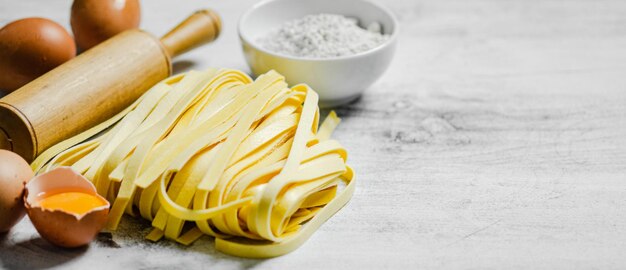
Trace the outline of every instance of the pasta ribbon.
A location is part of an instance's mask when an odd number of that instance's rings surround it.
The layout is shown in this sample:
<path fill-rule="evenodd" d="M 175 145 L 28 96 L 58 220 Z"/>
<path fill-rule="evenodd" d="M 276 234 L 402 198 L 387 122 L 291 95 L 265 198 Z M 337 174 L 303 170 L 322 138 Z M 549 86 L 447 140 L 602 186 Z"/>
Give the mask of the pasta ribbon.
<path fill-rule="evenodd" d="M 347 151 L 330 136 L 341 120 L 332 111 L 320 126 L 317 93 L 304 84 L 288 87 L 283 76 L 273 70 L 253 80 L 239 70 L 211 69 L 206 71 L 193 71 L 168 78 L 153 87 L 124 111 L 95 127 L 52 147 L 30 164 L 37 173 L 45 172 L 60 166 L 70 166 L 92 181 L 100 194 L 112 202 L 107 228 L 115 230 L 124 214 L 138 215 L 152 222 L 153 229 L 146 237 L 154 242 L 164 237 L 185 244 L 191 244 L 203 235 L 215 236 L 216 249 L 231 255 L 255 258 L 280 256 L 298 248 L 327 220 L 349 201 L 355 189 L 354 172 L 346 163 Z"/>

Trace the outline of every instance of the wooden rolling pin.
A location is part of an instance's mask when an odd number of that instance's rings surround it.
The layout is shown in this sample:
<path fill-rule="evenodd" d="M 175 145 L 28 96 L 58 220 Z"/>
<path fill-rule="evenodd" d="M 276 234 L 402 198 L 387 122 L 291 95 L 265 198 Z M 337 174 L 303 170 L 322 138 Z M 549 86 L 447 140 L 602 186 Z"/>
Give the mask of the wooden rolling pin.
<path fill-rule="evenodd" d="M 219 16 L 209 9 L 196 12 L 159 40 L 150 34 L 139 30 L 130 30 L 122 33 L 81 54 L 1 99 L 0 100 L 0 149 L 12 150 L 30 162 L 39 154 L 56 143 L 75 135 L 113 116 L 128 106 L 152 86 L 172 74 L 171 58 L 217 38 L 221 29 L 221 22 Z"/>

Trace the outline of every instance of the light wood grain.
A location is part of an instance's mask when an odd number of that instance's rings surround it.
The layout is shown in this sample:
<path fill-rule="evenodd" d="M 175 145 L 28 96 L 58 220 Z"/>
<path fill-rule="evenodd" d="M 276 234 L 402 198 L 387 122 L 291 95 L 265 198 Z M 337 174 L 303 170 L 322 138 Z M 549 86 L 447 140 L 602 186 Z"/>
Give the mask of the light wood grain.
<path fill-rule="evenodd" d="M 54 248 L 39 238 L 27 219 L 0 242 L 0 262 L 6 268 L 41 268 L 52 267 L 76 269 L 98 266 L 110 268 L 327 269 L 623 269 L 626 265 L 626 105 L 626 2 L 605 0 L 552 0 L 546 1 L 502 0 L 394 0 L 385 2 L 398 16 L 402 25 L 397 55 L 386 75 L 359 100 L 338 110 L 344 120 L 334 136 L 349 149 L 349 162 L 357 172 L 358 186 L 353 200 L 294 253 L 270 260 L 244 260 L 223 255 L 213 250 L 211 238 L 205 238 L 188 248 L 165 241 L 154 244 L 141 239 L 150 229 L 144 222 L 125 217 L 121 230 L 109 237 L 104 235 L 87 249 L 65 251 Z M 157 35 L 190 11 L 203 7 L 213 8 L 223 15 L 224 30 L 217 42 L 184 55 L 174 65 L 177 71 L 215 66 L 248 70 L 240 50 L 236 30 L 238 16 L 256 1 L 143 1 L 144 13 L 143 26 Z M 28 15 L 44 15 L 65 23 L 69 10 L 60 2 L 44 7 L 44 1 L 0 1 L 0 23 Z"/>
<path fill-rule="evenodd" d="M 176 27 L 162 37 L 161 41 L 171 57 L 177 56 L 205 44 L 214 40 L 218 37 L 221 30 L 221 23 L 219 15 L 213 11 L 205 9 L 196 12 L 182 22 Z"/>
<path fill-rule="evenodd" d="M 19 154 L 29 162 L 44 151 L 55 144 L 82 132 L 112 117 L 131 104 L 149 88 L 172 74 L 171 58 L 214 40 L 219 34 L 221 25 L 218 14 L 208 10 L 202 10 L 194 13 L 169 32 L 159 41 L 151 34 L 138 30 L 129 30 L 114 37 L 83 53 L 8 95 L 0 99 L 0 129 L 6 132 L 7 138 L 0 137 L 0 146 Z"/>
<path fill-rule="evenodd" d="M 132 103 L 153 85 L 171 74 L 171 65 L 169 57 L 158 40 L 148 33 L 137 30 L 131 30 L 112 38 L 54 69 L 6 96 L 0 99 L 0 128 L 6 131 L 12 142 L 12 150 L 30 162 L 38 155 L 53 145 L 98 124 L 118 113 Z"/>

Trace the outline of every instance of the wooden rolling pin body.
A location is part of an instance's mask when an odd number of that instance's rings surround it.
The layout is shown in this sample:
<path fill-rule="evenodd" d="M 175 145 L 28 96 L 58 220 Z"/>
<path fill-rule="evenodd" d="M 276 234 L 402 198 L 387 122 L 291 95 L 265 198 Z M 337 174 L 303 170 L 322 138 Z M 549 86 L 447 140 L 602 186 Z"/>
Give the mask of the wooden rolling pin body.
<path fill-rule="evenodd" d="M 219 17 L 211 11 L 198 11 L 165 36 L 161 41 L 148 33 L 138 30 L 130 30 L 120 34 L 89 50 L 47 73 L 0 100 L 0 149 L 12 150 L 30 162 L 39 154 L 51 146 L 83 131 L 111 117 L 127 107 L 151 87 L 172 74 L 171 57 L 215 39 L 220 31 Z"/>

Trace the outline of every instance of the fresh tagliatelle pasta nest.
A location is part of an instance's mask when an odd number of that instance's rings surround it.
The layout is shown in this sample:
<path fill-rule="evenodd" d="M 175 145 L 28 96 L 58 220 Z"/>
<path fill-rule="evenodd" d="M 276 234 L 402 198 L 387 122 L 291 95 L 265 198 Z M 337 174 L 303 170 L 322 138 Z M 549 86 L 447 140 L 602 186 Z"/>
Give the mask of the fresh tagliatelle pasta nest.
<path fill-rule="evenodd" d="M 154 86 L 132 105 L 111 119 L 49 149 L 32 163 L 33 170 L 41 173 L 59 166 L 70 166 L 93 182 L 98 192 L 112 202 L 107 228 L 115 231 L 123 214 L 139 215 L 152 222 L 153 229 L 146 237 L 155 241 L 164 237 L 185 244 L 190 244 L 205 234 L 215 237 L 216 249 L 232 255 L 259 258 L 279 256 L 296 249 L 329 218 L 348 202 L 354 191 L 353 170 L 346 164 L 347 152 L 337 141 L 329 138 L 340 120 L 333 112 L 319 125 L 318 95 L 306 85 L 288 86 L 281 75 L 272 70 L 253 81 L 239 70 L 211 69 L 206 71 L 193 71 L 171 77 Z"/>

